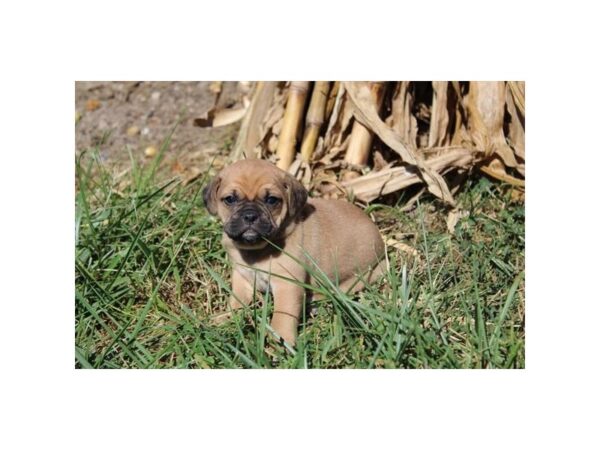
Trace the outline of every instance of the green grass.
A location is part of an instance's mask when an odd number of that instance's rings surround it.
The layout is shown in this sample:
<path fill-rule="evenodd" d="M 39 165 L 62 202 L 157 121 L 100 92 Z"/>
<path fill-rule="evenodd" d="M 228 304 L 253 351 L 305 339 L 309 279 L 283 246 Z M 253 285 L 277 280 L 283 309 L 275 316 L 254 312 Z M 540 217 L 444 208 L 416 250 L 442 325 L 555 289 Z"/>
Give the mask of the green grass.
<path fill-rule="evenodd" d="M 524 368 L 524 205 L 510 202 L 510 188 L 482 179 L 469 181 L 458 197 L 459 206 L 470 213 L 457 224 L 454 236 L 447 232 L 445 222 L 447 211 L 434 199 L 423 199 L 412 212 L 401 213 L 399 206 L 371 205 L 368 209 L 385 236 L 395 237 L 418 250 L 415 258 L 393 247 L 388 247 L 389 271 L 385 278 L 366 288 L 357 298 L 349 297 L 323 276 L 314 288 L 324 296 L 314 304 L 316 315 L 304 318 L 295 350 L 287 349 L 273 339 L 268 325 L 272 303 L 269 294 L 258 295 L 256 306 L 240 312 L 229 322 L 218 327 L 210 324 L 209 315 L 224 310 L 230 290 L 228 261 L 220 243 L 221 226 L 203 209 L 200 192 L 206 177 L 185 185 L 179 180 L 161 181 L 157 175 L 161 159 L 169 143 L 167 139 L 154 163 L 142 168 L 132 159 L 132 168 L 126 175 L 116 176 L 103 165 L 94 149 L 77 158 L 76 231 L 75 366 L 82 368 Z"/>

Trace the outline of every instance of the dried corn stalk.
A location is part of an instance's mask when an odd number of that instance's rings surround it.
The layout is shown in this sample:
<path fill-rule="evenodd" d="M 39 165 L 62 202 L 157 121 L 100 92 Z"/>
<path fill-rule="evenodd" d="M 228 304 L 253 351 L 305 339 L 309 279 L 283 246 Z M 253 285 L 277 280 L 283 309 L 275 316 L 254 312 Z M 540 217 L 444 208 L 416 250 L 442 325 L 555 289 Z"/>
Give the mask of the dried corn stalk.
<path fill-rule="evenodd" d="M 325 116 L 330 83 L 325 81 L 317 81 L 315 84 L 306 118 L 306 129 L 302 143 L 301 151 L 301 155 L 304 161 L 309 162 L 316 146 L 318 138 Z"/>
<path fill-rule="evenodd" d="M 341 183 L 346 191 L 353 193 L 356 198 L 363 201 L 369 202 L 383 195 L 391 193 L 421 182 L 422 180 L 417 171 L 408 166 L 401 166 L 385 169 L 377 172 L 373 172 L 364 176 L 348 181 Z M 449 169 L 460 167 L 469 167 L 473 162 L 473 152 L 467 149 L 455 149 L 428 160 L 429 171 L 430 170 L 442 173 Z"/>
<path fill-rule="evenodd" d="M 416 167 L 420 175 L 426 183 L 431 193 L 439 197 L 452 205 L 455 203 L 446 183 L 439 173 L 429 167 L 419 153 L 414 152 L 405 145 L 397 133 L 386 125 L 378 116 L 376 109 L 376 105 L 369 101 L 370 93 L 368 89 L 363 85 L 352 83 L 347 83 L 346 88 L 355 108 L 355 117 L 364 124 L 373 130 L 379 137 L 382 141 L 399 154 L 404 162 Z"/>
<path fill-rule="evenodd" d="M 369 157 L 373 139 L 373 131 L 368 127 L 359 121 L 355 121 L 353 125 L 346 153 L 344 160 L 349 164 L 353 166 L 365 166 Z M 369 99 L 375 107 L 375 112 L 378 117 L 383 100 L 385 85 L 383 82 L 371 82 L 373 83 L 363 84 L 364 88 L 369 90 Z M 346 179 L 355 178 L 359 173 L 352 171 L 346 174 Z"/>
<path fill-rule="evenodd" d="M 277 155 L 277 166 L 283 170 L 287 170 L 295 158 L 296 148 L 296 143 L 299 130 L 301 127 L 301 119 L 309 86 L 309 82 L 299 81 L 294 81 L 290 83 L 289 94 L 276 153 Z"/>
<path fill-rule="evenodd" d="M 450 121 L 450 114 L 448 110 L 448 81 L 432 81 L 433 94 L 432 111 L 431 120 L 428 143 L 429 148 L 447 145 L 450 143 L 450 134 L 448 129 Z"/>
<path fill-rule="evenodd" d="M 340 88 L 341 82 L 337 81 L 332 83 L 330 82 L 327 84 L 334 84 L 329 93 L 326 106 L 325 114 L 325 118 L 328 120 L 330 118 L 333 111 Z"/>
<path fill-rule="evenodd" d="M 519 187 L 524 187 L 525 163 L 525 87 L 524 82 L 344 82 L 323 82 L 314 83 L 306 116 L 304 111 L 310 86 L 309 82 L 273 83 L 256 83 L 235 150 L 234 157 L 264 157 L 272 160 L 322 195 L 352 195 L 362 201 L 371 201 L 413 185 L 419 184 L 450 205 L 454 205 L 453 193 L 468 173 L 477 169 L 489 175 Z M 451 190 L 447 180 L 453 180 Z"/>
<path fill-rule="evenodd" d="M 506 173 L 506 167 L 516 168 L 517 164 L 514 152 L 507 143 L 503 128 L 504 124 L 504 113 L 506 102 L 506 82 L 471 82 L 469 93 L 466 100 L 469 117 L 469 129 L 476 147 L 484 151 L 486 162 L 480 168 L 486 174 L 518 186 L 524 186 L 524 181 L 518 180 Z"/>
<path fill-rule="evenodd" d="M 247 113 L 243 120 L 237 140 L 232 153 L 232 160 L 238 160 L 243 156 L 250 158 L 259 156 L 255 151 L 256 147 L 262 139 L 261 132 L 261 126 L 264 120 L 274 95 L 276 87 L 276 82 L 257 82 L 251 102 Z"/>
<path fill-rule="evenodd" d="M 412 91 L 409 88 L 411 82 L 405 81 L 397 82 L 396 90 L 392 102 L 392 110 L 391 119 L 392 127 L 399 135 L 405 144 L 413 149 L 417 147 L 417 119 L 412 113 L 414 103 Z"/>

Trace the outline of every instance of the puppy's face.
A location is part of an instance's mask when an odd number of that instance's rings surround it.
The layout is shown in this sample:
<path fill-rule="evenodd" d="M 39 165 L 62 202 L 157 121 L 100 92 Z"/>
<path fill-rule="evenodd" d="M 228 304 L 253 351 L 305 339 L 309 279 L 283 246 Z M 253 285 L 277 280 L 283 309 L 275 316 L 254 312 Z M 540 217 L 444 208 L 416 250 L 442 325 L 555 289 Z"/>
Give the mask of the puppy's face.
<path fill-rule="evenodd" d="M 263 160 L 241 160 L 223 169 L 206 187 L 203 192 L 203 198 L 209 212 L 219 217 L 224 225 L 224 232 L 239 249 L 259 249 L 268 245 L 266 240 L 271 240 L 277 236 L 283 226 L 287 225 L 287 218 L 294 217 L 301 211 L 307 199 L 307 193 L 303 186 L 289 174 L 279 169 L 271 163 Z"/>

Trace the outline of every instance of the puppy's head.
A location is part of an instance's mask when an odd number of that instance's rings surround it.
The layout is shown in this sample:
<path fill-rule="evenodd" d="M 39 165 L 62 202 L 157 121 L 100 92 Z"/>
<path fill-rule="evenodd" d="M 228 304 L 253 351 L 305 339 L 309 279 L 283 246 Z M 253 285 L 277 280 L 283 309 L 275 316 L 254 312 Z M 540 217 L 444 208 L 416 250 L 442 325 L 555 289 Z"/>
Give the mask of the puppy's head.
<path fill-rule="evenodd" d="M 219 217 L 224 225 L 224 231 L 237 247 L 243 249 L 260 249 L 268 244 L 263 238 L 270 240 L 279 235 L 283 228 L 290 222 L 286 219 L 295 217 L 303 208 L 307 200 L 307 191 L 297 180 L 271 163 L 263 160 L 241 160 L 225 168 L 206 186 L 203 192 L 204 203 L 210 213 Z"/>

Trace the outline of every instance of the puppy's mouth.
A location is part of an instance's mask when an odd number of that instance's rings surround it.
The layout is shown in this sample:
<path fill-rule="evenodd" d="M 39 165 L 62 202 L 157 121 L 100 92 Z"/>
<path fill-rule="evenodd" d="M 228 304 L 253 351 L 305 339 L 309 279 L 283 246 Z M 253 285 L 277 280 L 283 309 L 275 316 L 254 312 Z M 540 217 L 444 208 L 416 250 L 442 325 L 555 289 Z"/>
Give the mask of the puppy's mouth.
<path fill-rule="evenodd" d="M 267 241 L 262 238 L 267 238 L 269 233 L 261 233 L 253 228 L 249 228 L 244 231 L 238 234 L 227 233 L 237 247 L 243 249 L 259 249 L 263 248 L 267 245 Z"/>
<path fill-rule="evenodd" d="M 262 240 L 262 237 L 260 233 L 254 229 L 253 228 L 249 228 L 240 235 L 237 240 L 247 244 L 254 244 L 257 242 Z"/>

